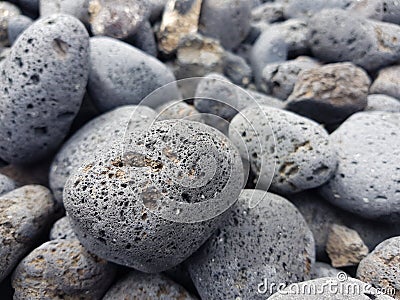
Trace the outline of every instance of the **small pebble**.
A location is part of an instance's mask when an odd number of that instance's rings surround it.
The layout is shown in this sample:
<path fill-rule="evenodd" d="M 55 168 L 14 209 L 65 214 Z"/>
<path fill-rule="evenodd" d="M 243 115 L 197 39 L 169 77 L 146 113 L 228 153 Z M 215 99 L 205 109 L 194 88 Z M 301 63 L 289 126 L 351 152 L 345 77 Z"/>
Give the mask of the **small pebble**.
<path fill-rule="evenodd" d="M 345 9 L 353 0 L 328 0 L 330 1 L 324 0 L 289 0 L 285 2 L 284 12 L 285 18 L 289 19 L 299 17 L 304 18 L 311 17 L 318 14 L 321 11 L 325 9 L 334 8 Z"/>
<path fill-rule="evenodd" d="M 381 69 L 377 77 L 373 83 L 370 89 L 370 94 L 382 94 L 396 98 L 400 100 L 400 66 L 397 65 Z"/>
<path fill-rule="evenodd" d="M 313 266 L 311 273 L 311 279 L 315 279 L 327 277 L 337 277 L 342 271 L 338 269 L 334 268 L 330 265 L 326 263 L 320 262 L 316 262 Z"/>
<path fill-rule="evenodd" d="M 8 26 L 8 38 L 11 45 L 14 44 L 14 43 L 21 33 L 25 31 L 33 22 L 33 20 L 32 19 L 28 17 L 23 15 L 19 15 L 9 19 Z"/>
<path fill-rule="evenodd" d="M 77 240 L 73 239 L 71 240 L 55 240 L 47 242 L 35 249 L 19 263 L 12 276 L 12 285 L 15 290 L 13 300 L 34 299 L 100 299 L 107 290 L 114 278 L 115 271 L 113 265 L 87 252 Z"/>
<path fill-rule="evenodd" d="M 330 64 L 302 71 L 299 75 L 293 91 L 288 100 L 287 105 L 287 109 L 322 123 L 327 124 L 335 124 L 341 122 L 352 114 L 356 112 L 364 110 L 367 105 L 367 97 L 370 84 L 370 80 L 365 71 L 350 63 L 339 63 L 337 64 Z"/>
<path fill-rule="evenodd" d="M 157 116 L 157 120 L 183 119 L 192 121 L 203 122 L 202 115 L 197 111 L 193 105 L 190 105 L 183 101 L 171 101 L 157 108 L 156 110 L 159 114 Z"/>
<path fill-rule="evenodd" d="M 400 4 L 399 0 L 379 0 L 383 2 L 383 17 L 382 21 L 396 24 L 400 24 Z"/>
<path fill-rule="evenodd" d="M 270 23 L 282 21 L 284 20 L 284 5 L 283 3 L 275 2 L 271 2 L 273 3 L 266 2 L 261 5 L 254 7 L 251 12 L 252 22 L 263 22 Z"/>
<path fill-rule="evenodd" d="M 369 95 L 367 99 L 368 103 L 367 108 L 366 106 L 365 111 L 383 111 L 396 113 L 400 113 L 400 100 L 391 97 L 386 95 L 378 94 L 372 94 L 374 95 Z"/>
<path fill-rule="evenodd" d="M 227 51 L 224 57 L 224 68 L 223 72 L 225 76 L 230 79 L 232 83 L 243 86 L 247 86 L 252 80 L 252 69 L 243 58 L 239 56 Z"/>
<path fill-rule="evenodd" d="M 37 242 L 39 236 L 45 232 L 51 224 L 55 217 L 56 205 L 49 190 L 44 187 L 36 185 L 32 185 L 19 188 L 5 194 L 0 197 L 0 225 L 0 282 L 8 276 L 23 257 Z"/>
<path fill-rule="evenodd" d="M 154 34 L 153 29 L 148 21 L 142 23 L 137 31 L 129 40 L 130 43 L 137 48 L 150 55 L 156 57 L 158 53 L 156 40 Z"/>
<path fill-rule="evenodd" d="M 7 176 L 0 173 L 0 196 L 6 193 L 11 191 L 16 188 L 16 182 L 12 179 Z"/>
<path fill-rule="evenodd" d="M 134 300 L 138 299 L 155 300 L 159 299 L 162 300 L 193 300 L 198 299 L 192 296 L 182 287 L 161 274 L 148 274 L 132 271 L 114 284 L 102 299 L 105 300 Z"/>
<path fill-rule="evenodd" d="M 21 13 L 18 7 L 11 3 L 4 1 L 0 1 L 0 47 L 5 47 L 10 45 L 9 35 L 8 37 L 9 23 L 10 19 L 20 15 Z"/>
<path fill-rule="evenodd" d="M 302 216 L 292 204 L 282 197 L 259 190 L 244 190 L 241 195 L 224 227 L 220 228 L 195 256 L 189 259 L 188 264 L 189 272 L 202 299 L 264 299 L 271 295 L 267 292 L 264 296 L 258 292 L 257 287 L 266 280 L 270 283 L 295 282 L 309 279 L 312 266 L 314 262 L 314 243 L 312 234 Z"/>
<path fill-rule="evenodd" d="M 40 16 L 43 17 L 58 13 L 71 15 L 78 19 L 85 24 L 89 24 L 89 17 L 90 19 L 89 10 L 89 4 L 91 0 L 40 0 Z"/>
<path fill-rule="evenodd" d="M 71 226 L 68 216 L 65 216 L 54 223 L 52 228 L 50 232 L 50 237 L 49 235 L 50 240 L 64 239 L 67 240 L 76 239 L 76 236 Z"/>

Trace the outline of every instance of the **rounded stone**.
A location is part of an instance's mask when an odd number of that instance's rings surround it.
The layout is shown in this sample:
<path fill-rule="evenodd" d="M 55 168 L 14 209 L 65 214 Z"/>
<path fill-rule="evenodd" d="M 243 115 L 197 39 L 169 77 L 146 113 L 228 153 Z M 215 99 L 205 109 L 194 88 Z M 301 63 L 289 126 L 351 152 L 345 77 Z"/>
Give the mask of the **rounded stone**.
<path fill-rule="evenodd" d="M 1 47 L 5 47 L 10 45 L 9 36 L 8 38 L 9 21 L 13 18 L 20 15 L 21 13 L 18 7 L 11 3 L 5 1 L 1 1 L 0 4 L 0 45 Z"/>
<path fill-rule="evenodd" d="M 107 111 L 119 106 L 139 104 L 144 98 L 157 89 L 176 80 L 173 73 L 160 61 L 136 48 L 115 39 L 104 37 L 95 37 L 90 39 L 91 52 L 90 57 L 91 67 L 88 85 L 88 91 L 95 105 L 102 111 Z M 167 88 L 163 88 L 159 101 L 151 107 L 156 107 L 170 100 L 179 99 L 179 91 L 175 84 L 170 84 Z"/>
<path fill-rule="evenodd" d="M 16 188 L 16 182 L 12 179 L 7 176 L 0 173 L 0 196 Z"/>
<path fill-rule="evenodd" d="M 250 67 L 247 63 L 245 59 L 233 53 L 226 51 L 224 59 L 224 68 L 223 73 L 234 83 L 243 86 L 247 86 L 251 82 L 252 78 L 252 71 Z"/>
<path fill-rule="evenodd" d="M 63 239 L 67 240 L 76 239 L 75 233 L 74 232 L 71 226 L 68 215 L 56 221 L 51 229 L 49 238 L 52 240 Z"/>
<path fill-rule="evenodd" d="M 88 160 L 86 164 L 69 177 L 64 192 L 64 203 L 76 235 L 87 249 L 105 259 L 146 272 L 159 272 L 174 267 L 189 257 L 205 242 L 224 219 L 229 209 L 237 199 L 243 184 L 243 167 L 238 151 L 224 135 L 215 129 L 201 123 L 181 120 L 168 120 L 156 122 L 146 130 L 130 132 L 122 153 L 120 143 L 108 152 Z"/>
<path fill-rule="evenodd" d="M 327 277 L 293 284 L 282 290 L 274 294 L 269 300 L 329 300 L 333 299 L 338 300 L 393 300 L 393 298 L 383 294 L 378 290 L 359 280 L 347 277 L 343 272 L 340 278 L 334 277 Z"/>
<path fill-rule="evenodd" d="M 137 48 L 150 55 L 154 57 L 157 57 L 158 52 L 157 45 L 155 37 L 152 26 L 151 26 L 150 22 L 146 21 L 141 24 L 135 34 L 129 40 L 130 43 Z"/>
<path fill-rule="evenodd" d="M 337 277 L 342 271 L 338 269 L 334 268 L 330 265 L 326 263 L 320 262 L 316 262 L 313 266 L 311 273 L 311 279 L 315 279 L 327 277 Z"/>
<path fill-rule="evenodd" d="M 0 281 L 7 277 L 18 263 L 37 241 L 41 234 L 48 229 L 55 217 L 55 212 L 57 208 L 49 190 L 44 187 L 36 185 L 29 185 L 14 190 L 0 197 L 0 225 Z"/>
<path fill-rule="evenodd" d="M 400 113 L 400 100 L 398 100 L 389 96 L 381 94 L 371 94 L 373 95 L 369 95 L 367 99 L 368 103 L 366 109 L 365 107 L 365 111 L 383 111 L 396 113 Z"/>
<path fill-rule="evenodd" d="M 200 32 L 207 36 L 217 39 L 221 42 L 221 44 L 225 49 L 230 50 L 236 48 L 246 37 L 250 30 L 251 8 L 249 1 L 245 1 L 227 0 L 223 1 L 203 0 L 199 24 Z"/>
<path fill-rule="evenodd" d="M 380 70 L 377 77 L 373 83 L 370 89 L 370 94 L 384 94 L 396 98 L 400 100 L 400 78 L 399 80 L 400 72 L 400 66 L 396 65 L 395 66 L 391 66 Z"/>
<path fill-rule="evenodd" d="M 74 118 L 78 112 L 83 99 L 89 71 L 88 40 L 88 34 L 83 24 L 73 17 L 65 15 L 54 15 L 39 20 L 24 31 L 13 46 L 9 54 L 2 64 L 2 74 L 0 78 L 0 117 L 2 121 L 0 128 L 0 157 L 7 162 L 20 164 L 35 162 L 48 156 L 57 148 L 66 136 Z"/>
<path fill-rule="evenodd" d="M 359 264 L 357 271 L 357 278 L 364 282 L 370 284 L 376 288 L 391 295 L 396 299 L 400 299 L 400 267 L 399 263 L 400 259 L 400 235 L 384 241 L 380 244 L 365 258 Z"/>
<path fill-rule="evenodd" d="M 182 100 L 183 101 L 172 101 L 160 106 L 156 109 L 157 113 L 158 111 L 157 120 L 183 119 L 192 121 L 203 122 L 202 115 L 197 111 L 193 105 L 190 105 Z"/>
<path fill-rule="evenodd" d="M 113 266 L 109 263 L 87 252 L 79 242 L 78 240 L 53 240 L 45 243 L 35 249 L 19 263 L 12 276 L 12 285 L 15 290 L 14 300 L 25 299 L 100 299 L 112 282 L 114 278 L 115 271 Z"/>
<path fill-rule="evenodd" d="M 112 286 L 103 298 L 103 300 L 116 300 L 155 299 L 162 299 L 193 300 L 198 299 L 190 295 L 183 287 L 182 287 L 161 274 L 147 274 L 131 271 L 128 275 L 121 279 Z"/>
<path fill-rule="evenodd" d="M 400 141 L 399 136 L 400 122 L 398 113 L 376 112 L 362 112 L 354 115 L 348 119 L 336 130 L 330 135 L 330 142 L 338 155 L 339 162 L 337 170 L 331 180 L 321 188 L 322 195 L 333 204 L 345 210 L 365 218 L 378 219 L 387 222 L 400 222 L 400 168 L 398 164 L 398 158 L 400 154 Z"/>
<path fill-rule="evenodd" d="M 330 179 L 336 169 L 337 159 L 334 149 L 329 141 L 329 135 L 319 124 L 290 112 L 275 108 L 262 105 L 246 108 L 233 118 L 229 130 L 229 135 L 234 144 L 238 147 L 242 157 L 249 160 L 252 170 L 257 178 L 260 188 L 267 189 L 272 181 L 271 190 L 281 193 L 293 193 L 320 186 Z"/>
<path fill-rule="evenodd" d="M 40 0 L 39 6 L 40 12 L 40 16 L 43 17 L 58 13 L 71 15 L 78 19 L 85 24 L 88 24 L 90 16 L 89 13 L 89 4 L 91 0 Z"/>
<path fill-rule="evenodd" d="M 266 281 L 270 283 L 293 282 L 303 281 L 309 279 L 312 265 L 314 261 L 314 243 L 312 234 L 302 216 L 292 204 L 282 197 L 259 190 L 243 190 L 225 225 L 219 229 L 205 245 L 187 262 L 190 275 L 202 299 L 264 299 L 270 295 L 269 293 L 263 294 L 258 291 L 258 287 Z"/>
<path fill-rule="evenodd" d="M 364 70 L 350 63 L 338 63 L 336 64 L 330 64 L 302 71 L 299 75 L 292 93 L 288 99 L 287 109 L 322 123 L 327 124 L 335 124 L 342 121 L 354 113 L 363 110 L 367 105 L 367 99 L 370 83 L 370 79 Z"/>
<path fill-rule="evenodd" d="M 83 165 L 97 153 L 103 152 L 108 148 L 116 141 L 122 141 L 129 124 L 138 128 L 147 125 L 155 119 L 156 115 L 155 111 L 145 106 L 123 106 L 103 114 L 89 122 L 79 129 L 62 147 L 57 154 L 52 163 L 49 174 L 49 182 L 55 198 L 61 203 L 64 186 L 71 173 Z"/>
<path fill-rule="evenodd" d="M 334 8 L 342 9 L 346 8 L 350 3 L 351 5 L 352 0 L 328 0 L 330 1 L 322 0 L 290 0 L 286 1 L 285 0 L 284 13 L 285 18 L 289 19 L 298 17 L 303 18 L 311 17 L 318 14 L 321 11 L 325 9 Z"/>
<path fill-rule="evenodd" d="M 32 19 L 28 17 L 23 15 L 21 15 L 10 18 L 8 24 L 8 38 L 11 45 L 14 44 L 14 43 L 21 33 L 27 29 L 33 22 L 33 20 Z"/>

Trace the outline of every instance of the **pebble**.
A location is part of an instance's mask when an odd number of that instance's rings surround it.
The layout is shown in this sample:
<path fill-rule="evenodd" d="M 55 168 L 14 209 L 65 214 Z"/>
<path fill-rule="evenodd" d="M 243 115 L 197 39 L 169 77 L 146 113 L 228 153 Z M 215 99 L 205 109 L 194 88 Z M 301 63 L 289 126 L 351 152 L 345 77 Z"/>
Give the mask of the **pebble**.
<path fill-rule="evenodd" d="M 0 173 L 0 196 L 15 189 L 17 185 L 15 181 L 7 176 Z"/>
<path fill-rule="evenodd" d="M 97 153 L 101 153 L 116 141 L 122 142 L 125 133 L 129 123 L 132 130 L 134 125 L 139 128 L 148 124 L 153 121 L 156 116 L 156 112 L 147 107 L 137 106 L 123 106 L 103 114 L 86 124 L 69 139 L 58 152 L 52 163 L 49 174 L 49 182 L 54 195 L 58 202 L 62 203 L 63 195 L 63 191 L 66 181 L 73 171 L 82 166 Z"/>
<path fill-rule="evenodd" d="M 400 24 L 400 18 L 399 20 L 400 14 L 400 4 L 399 0 L 381 0 L 383 3 L 383 21 L 398 24 Z"/>
<path fill-rule="evenodd" d="M 315 57 L 326 62 L 338 62 L 349 61 L 364 68 L 369 71 L 373 71 L 385 66 L 392 64 L 400 59 L 400 27 L 396 25 L 384 22 L 369 20 L 352 12 L 335 9 L 322 11 L 312 17 L 309 22 L 309 45 Z"/>
<path fill-rule="evenodd" d="M 396 65 L 385 68 L 381 69 L 377 77 L 373 83 L 370 89 L 370 94 L 382 94 L 396 98 L 400 100 L 400 78 L 399 80 L 400 72 L 400 66 Z"/>
<path fill-rule="evenodd" d="M 91 0 L 89 4 L 90 21 L 91 29 L 94 35 L 99 36 L 106 36 L 118 39 L 123 39 L 135 34 L 141 24 L 147 20 L 150 13 L 150 4 L 144 0 L 138 0 L 134 1 L 124 0 L 115 1 L 111 0 Z"/>
<path fill-rule="evenodd" d="M 268 189 L 271 183 L 271 191 L 279 193 L 290 194 L 322 185 L 332 176 L 335 171 L 337 163 L 337 158 L 327 132 L 315 122 L 290 112 L 275 108 L 262 105 L 258 107 L 250 107 L 243 110 L 233 118 L 229 130 L 229 135 L 234 144 L 238 147 L 242 157 L 249 160 L 253 172 L 258 180 L 258 185 L 263 189 Z"/>
<path fill-rule="evenodd" d="M 314 16 L 319 14 L 321 10 L 335 8 L 342 9 L 346 8 L 353 0 L 331 0 L 327 1 L 325 0 L 288 0 L 285 4 L 284 11 L 284 15 L 286 19 L 297 18 L 305 18 Z"/>
<path fill-rule="evenodd" d="M 83 24 L 73 17 L 65 15 L 54 15 L 39 20 L 24 31 L 12 48 L 10 53 L 4 61 L 2 65 L 3 72 L 0 78 L 0 117 L 2 121 L 0 128 L 0 157 L 7 162 L 22 164 L 34 162 L 46 157 L 56 149 L 66 136 L 74 118 L 77 114 L 83 98 L 89 70 L 88 47 L 88 34 Z"/>
<path fill-rule="evenodd" d="M 383 111 L 396 113 L 400 113 L 400 100 L 398 100 L 389 96 L 380 94 L 372 94 L 374 95 L 369 95 L 367 99 L 368 100 L 368 104 L 366 108 L 365 107 L 365 111 Z"/>
<path fill-rule="evenodd" d="M 89 14 L 89 4 L 92 0 L 40 0 L 39 6 L 40 12 L 40 16 L 43 17 L 48 16 L 54 14 L 67 14 L 73 16 L 78 19 L 85 24 L 89 24 L 90 15 Z"/>
<path fill-rule="evenodd" d="M 178 47 L 183 37 L 194 34 L 198 31 L 198 26 L 202 4 L 202 0 L 169 0 L 166 4 L 159 32 L 158 31 L 159 49 L 167 54 L 173 53 Z"/>
<path fill-rule="evenodd" d="M 224 55 L 224 68 L 223 73 L 232 83 L 243 86 L 247 86 L 252 80 L 252 70 L 244 58 L 228 51 Z"/>
<path fill-rule="evenodd" d="M 253 22 L 263 22 L 270 23 L 282 21 L 284 20 L 284 5 L 283 3 L 275 2 L 267 2 L 253 8 L 251 12 L 252 23 Z"/>
<path fill-rule="evenodd" d="M 347 8 L 348 10 L 353 11 L 358 15 L 361 16 L 368 18 L 373 19 L 380 21 L 384 18 L 384 10 L 386 10 L 384 4 L 384 0 L 360 0 L 356 1 L 351 1 L 351 3 Z"/>
<path fill-rule="evenodd" d="M 14 190 L 0 197 L 0 242 L 1 248 L 0 255 L 0 281 L 7 277 L 24 256 L 35 244 L 39 236 L 46 231 L 48 226 L 52 223 L 56 209 L 57 208 L 49 190 L 44 187 L 36 185 L 29 185 Z"/>
<path fill-rule="evenodd" d="M 384 241 L 380 244 L 365 258 L 361 262 L 357 270 L 357 278 L 364 282 L 368 283 L 382 291 L 392 295 L 396 299 L 400 299 L 400 267 L 399 263 L 400 259 L 400 235 Z"/>
<path fill-rule="evenodd" d="M 19 15 L 9 19 L 8 24 L 8 39 L 11 45 L 16 41 L 20 34 L 24 31 L 33 23 L 32 19 L 28 17 L 23 15 Z"/>
<path fill-rule="evenodd" d="M 400 140 L 398 136 L 400 126 L 399 114 L 383 112 L 363 112 L 353 115 L 348 119 L 335 131 L 330 135 L 330 141 L 338 155 L 339 162 L 337 170 L 332 178 L 321 190 L 322 195 L 333 204 L 345 210 L 365 218 L 376 219 L 387 222 L 400 222 L 400 168 L 397 163 L 400 152 Z"/>
<path fill-rule="evenodd" d="M 175 81 L 175 77 L 169 69 L 157 59 L 145 53 L 140 50 L 125 43 L 109 37 L 95 37 L 90 39 L 90 45 L 91 49 L 90 58 L 90 62 L 91 68 L 89 77 L 88 88 L 89 93 L 96 107 L 101 111 L 108 111 L 120 106 L 138 104 L 153 91 L 169 83 Z M 156 103 L 154 107 L 179 97 L 179 92 L 175 84 L 171 84 L 168 88 L 164 88 L 162 98 Z"/>
<path fill-rule="evenodd" d="M 203 121 L 202 115 L 197 111 L 193 105 L 190 105 L 183 101 L 171 101 L 157 108 L 156 110 L 158 113 L 157 120 L 162 120 L 181 119 L 200 122 L 204 122 Z"/>
<path fill-rule="evenodd" d="M 68 215 L 56 221 L 51 229 L 49 238 L 51 239 L 49 240 L 56 240 L 60 239 L 69 240 L 76 239 L 76 236 L 71 226 Z"/>
<path fill-rule="evenodd" d="M 357 232 L 345 226 L 333 224 L 330 229 L 327 240 L 326 251 L 334 267 L 343 267 L 354 266 L 358 265 L 361 260 L 369 253 L 369 250 Z"/>
<path fill-rule="evenodd" d="M 367 97 L 370 84 L 370 80 L 365 71 L 350 63 L 338 63 L 336 64 L 329 64 L 319 67 L 313 68 L 300 72 L 292 93 L 288 99 L 287 105 L 287 109 L 309 118 L 325 124 L 337 124 L 356 112 L 364 110 L 367 105 Z"/>
<path fill-rule="evenodd" d="M 113 266 L 109 263 L 87 252 L 78 241 L 74 240 L 55 240 L 47 242 L 35 249 L 19 263 L 12 276 L 12 285 L 15 290 L 13 300 L 26 299 L 101 299 L 102 295 L 107 291 L 113 280 L 115 271 Z"/>
<path fill-rule="evenodd" d="M 326 263 L 320 262 L 316 262 L 313 266 L 311 273 L 311 279 L 315 279 L 327 277 L 337 277 L 342 271 L 338 269 L 334 268 L 330 265 Z"/>
<path fill-rule="evenodd" d="M 142 23 L 137 31 L 129 41 L 132 45 L 146 53 L 152 56 L 157 57 L 158 52 L 157 47 L 157 45 L 153 30 L 151 24 L 147 21 Z"/>
<path fill-rule="evenodd" d="M 270 283 L 295 282 L 309 279 L 312 266 L 314 262 L 314 243 L 312 235 L 306 223 L 301 215 L 290 202 L 279 196 L 259 190 L 244 190 L 241 195 L 224 227 L 220 228 L 200 251 L 188 261 L 189 272 L 202 299 L 264 299 L 270 295 L 268 290 L 264 295 L 257 292 L 257 287 L 266 280 Z"/>
<path fill-rule="evenodd" d="M 153 300 L 159 299 L 166 300 L 170 299 L 183 300 L 193 300 L 197 299 L 189 294 L 184 288 L 169 279 L 163 275 L 159 274 L 146 274 L 132 271 L 126 275 L 126 276 L 115 283 L 106 294 L 103 298 L 103 300 L 125 300 L 146 299 Z"/>
<path fill-rule="evenodd" d="M 329 300 L 333 299 L 338 300 L 372 300 L 370 299 L 379 300 L 392 300 L 394 299 L 386 295 L 382 295 L 380 291 L 359 280 L 348 277 L 343 272 L 340 278 L 334 277 L 327 277 L 293 284 L 282 290 L 274 294 L 269 300 Z M 309 290 L 314 291 L 310 293 Z"/>
<path fill-rule="evenodd" d="M 290 96 L 301 72 L 307 70 L 318 67 L 319 64 L 314 60 L 308 57 L 302 56 L 292 60 L 290 60 L 285 62 L 268 64 L 265 67 L 262 72 L 262 82 L 261 87 L 264 92 L 285 101 Z"/>
<path fill-rule="evenodd" d="M 203 244 L 226 217 L 226 213 L 237 198 L 243 185 L 243 167 L 238 151 L 228 139 L 219 131 L 198 122 L 178 120 L 168 120 L 154 123 L 149 129 L 128 133 L 128 142 L 122 155 L 120 143 L 116 148 L 91 159 L 68 179 L 64 192 L 64 205 L 71 219 L 71 224 L 78 238 L 87 249 L 105 259 L 146 272 L 159 272 L 174 267 L 189 257 Z"/>
<path fill-rule="evenodd" d="M 13 18 L 20 15 L 21 13 L 18 7 L 11 3 L 4 1 L 0 1 L 0 47 L 5 47 L 10 45 L 11 44 L 9 40 L 8 33 L 9 21 Z"/>
<path fill-rule="evenodd" d="M 251 4 L 247 1 L 225 0 L 226 1 L 202 0 L 202 4 L 199 27 L 201 33 L 205 35 L 219 40 L 222 46 L 227 50 L 231 50 L 237 47 L 246 37 L 250 30 L 251 10 Z"/>
<path fill-rule="evenodd" d="M 283 109 L 285 105 L 284 102 L 279 99 L 270 96 L 260 92 L 248 89 L 244 90 L 249 94 L 252 99 L 254 104 L 250 104 L 249 106 L 254 105 L 265 105 L 277 108 Z"/>

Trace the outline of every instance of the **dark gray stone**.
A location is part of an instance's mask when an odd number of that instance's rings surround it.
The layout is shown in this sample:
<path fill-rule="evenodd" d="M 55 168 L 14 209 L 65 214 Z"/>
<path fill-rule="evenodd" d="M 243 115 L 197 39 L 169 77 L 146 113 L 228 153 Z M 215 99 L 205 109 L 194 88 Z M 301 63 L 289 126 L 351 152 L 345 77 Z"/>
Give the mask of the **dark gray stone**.
<path fill-rule="evenodd" d="M 66 136 L 74 118 L 78 112 L 83 98 L 89 72 L 88 39 L 88 34 L 83 24 L 73 17 L 65 15 L 55 15 L 39 20 L 24 31 L 12 48 L 10 53 L 2 64 L 3 71 L 0 77 L 0 117 L 2 121 L 0 128 L 0 157 L 11 163 L 31 163 L 39 160 L 49 155 L 56 149 Z"/>
<path fill-rule="evenodd" d="M 225 52 L 224 61 L 224 75 L 232 81 L 232 83 L 237 84 L 243 86 L 247 86 L 252 80 L 252 69 L 243 58 L 230 52 Z"/>
<path fill-rule="evenodd" d="M 13 44 L 22 32 L 26 29 L 33 23 L 32 19 L 28 17 L 23 15 L 19 15 L 9 19 L 8 26 L 8 38 L 11 45 Z"/>
<path fill-rule="evenodd" d="M 259 190 L 244 190 L 234 207 L 227 222 L 188 262 L 188 269 L 196 287 L 202 299 L 264 299 L 270 295 L 269 291 L 265 294 L 258 292 L 258 287 L 267 279 L 269 283 L 296 282 L 309 279 L 312 266 L 314 262 L 314 243 L 312 234 L 302 216 L 292 204 L 282 197 Z"/>
<path fill-rule="evenodd" d="M 120 106 L 132 104 L 138 104 L 147 96 L 155 90 L 171 82 L 175 81 L 175 77 L 169 69 L 157 59 L 145 53 L 138 49 L 118 40 L 106 37 L 95 37 L 90 39 L 91 51 L 91 67 L 88 85 L 88 90 L 91 97 L 96 106 L 102 111 L 107 111 Z M 167 88 L 163 88 L 163 93 L 160 97 L 159 101 L 153 104 L 153 108 L 168 101 L 179 98 L 179 92 L 176 86 L 172 84 Z"/>
<path fill-rule="evenodd" d="M 115 271 L 115 267 L 111 264 L 87 252 L 77 239 L 70 240 L 56 240 L 47 242 L 35 249 L 19 263 L 12 276 L 12 285 L 15 290 L 13 299 L 17 300 L 30 299 L 42 299 L 46 300 L 55 299 L 100 299 L 107 290 L 114 278 Z"/>
<path fill-rule="evenodd" d="M 134 46 L 148 54 L 152 56 L 157 57 L 157 46 L 156 41 L 151 24 L 147 21 L 146 21 L 141 24 L 136 32 L 131 39 L 129 39 L 130 43 Z"/>
<path fill-rule="evenodd" d="M 54 223 L 52 228 L 50 232 L 50 237 L 49 235 L 50 240 L 64 239 L 67 240 L 76 239 L 76 236 L 71 226 L 68 216 L 65 216 Z"/>

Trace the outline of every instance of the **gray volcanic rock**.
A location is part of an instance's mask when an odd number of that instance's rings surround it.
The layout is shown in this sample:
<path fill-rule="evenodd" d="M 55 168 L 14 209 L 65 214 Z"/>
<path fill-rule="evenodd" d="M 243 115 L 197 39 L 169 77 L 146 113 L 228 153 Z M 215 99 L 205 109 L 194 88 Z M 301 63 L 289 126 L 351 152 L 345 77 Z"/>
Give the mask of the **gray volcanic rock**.
<path fill-rule="evenodd" d="M 373 83 L 370 89 L 370 94 L 384 94 L 396 98 L 400 100 L 400 78 L 399 80 L 400 72 L 400 65 L 391 66 L 386 68 L 381 69 L 377 77 Z"/>
<path fill-rule="evenodd" d="M 16 182 L 7 176 L 0 173 L 0 196 L 16 188 Z"/>
<path fill-rule="evenodd" d="M 354 115 L 348 119 L 335 131 L 330 135 L 330 142 L 337 152 L 339 161 L 338 167 L 332 179 L 320 189 L 323 196 L 333 204 L 345 210 L 365 218 L 376 219 L 387 222 L 400 222 L 400 168 L 398 164 L 398 158 L 400 154 L 400 140 L 398 136 L 400 127 L 399 114 L 383 112 L 362 112 Z"/>
<path fill-rule="evenodd" d="M 389 96 L 380 94 L 373 94 L 368 96 L 367 101 L 368 99 L 368 104 L 366 108 L 365 107 L 365 111 L 383 111 L 396 113 L 400 113 L 400 100 L 398 100 Z"/>
<path fill-rule="evenodd" d="M 188 262 L 188 269 L 196 287 L 202 299 L 264 299 L 271 294 L 262 295 L 258 292 L 257 287 L 267 279 L 269 283 L 296 282 L 309 279 L 314 257 L 314 243 L 312 234 L 302 216 L 292 204 L 282 197 L 259 190 L 244 190 L 234 208 L 227 222 Z"/>
<path fill-rule="evenodd" d="M 87 161 L 85 165 L 69 177 L 64 190 L 64 203 L 76 235 L 87 249 L 105 259 L 146 272 L 159 272 L 174 267 L 186 259 L 204 243 L 225 218 L 229 209 L 237 199 L 243 184 L 243 168 L 239 153 L 230 141 L 220 132 L 199 122 L 176 120 L 158 121 L 147 129 L 130 132 L 126 139 L 125 150 L 121 154 L 121 145 Z"/>
<path fill-rule="evenodd" d="M 65 216 L 54 223 L 52 228 L 50 232 L 50 237 L 49 235 L 50 240 L 64 239 L 68 240 L 72 239 L 76 239 L 75 233 L 74 232 L 71 226 L 68 216 Z"/>
<path fill-rule="evenodd" d="M 115 269 L 113 265 L 87 252 L 79 242 L 78 240 L 53 240 L 45 243 L 35 249 L 19 263 L 12 276 L 12 285 L 15 290 L 13 299 L 17 300 L 30 299 L 100 299 L 106 291 L 114 279 Z"/>
<path fill-rule="evenodd" d="M 37 242 L 37 238 L 42 234 L 53 221 L 56 208 L 57 208 L 49 190 L 44 187 L 35 185 L 20 187 L 0 197 L 0 222 L 3 226 L 0 226 L 0 282 L 9 275 L 17 264 L 32 247 Z"/>
<path fill-rule="evenodd" d="M 115 39 L 104 37 L 95 37 L 90 39 L 91 51 L 90 57 L 91 67 L 88 85 L 88 91 L 95 105 L 102 111 L 107 111 L 120 106 L 132 104 L 139 104 L 144 98 L 157 89 L 175 80 L 173 73 L 160 61 L 136 48 Z M 164 88 L 159 100 L 152 104 L 153 108 L 168 101 L 179 98 L 179 92 L 175 84 L 171 84 L 168 88 Z"/>
<path fill-rule="evenodd" d="M 13 163 L 29 163 L 37 161 L 45 157 L 54 151 L 64 139 L 78 111 L 83 99 L 89 71 L 88 40 L 88 34 L 83 24 L 73 17 L 65 15 L 54 15 L 39 20 L 24 31 L 12 48 L 10 53 L 4 61 L 2 65 L 3 72 L 0 78 L 0 117 L 2 121 L 0 128 L 0 156 L 3 160 Z"/>
<path fill-rule="evenodd" d="M 330 1 L 322 0 L 286 0 L 284 8 L 284 14 L 287 19 L 298 17 L 311 17 L 318 14 L 321 11 L 325 9 L 334 8 L 342 9 L 346 8 L 350 3 L 351 5 L 352 0 L 328 0 Z"/>

